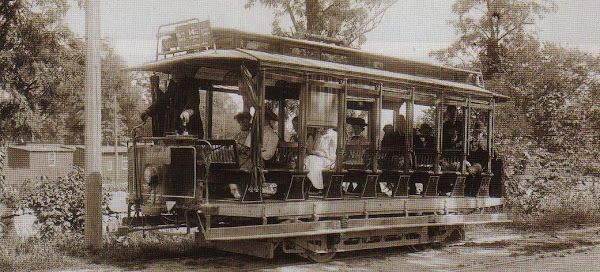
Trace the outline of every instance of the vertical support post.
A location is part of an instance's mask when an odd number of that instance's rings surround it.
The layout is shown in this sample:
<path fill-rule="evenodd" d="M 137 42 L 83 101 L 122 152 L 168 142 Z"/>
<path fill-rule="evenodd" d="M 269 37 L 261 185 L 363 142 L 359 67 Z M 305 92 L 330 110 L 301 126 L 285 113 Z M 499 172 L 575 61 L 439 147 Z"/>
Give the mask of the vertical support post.
<path fill-rule="evenodd" d="M 442 116 L 443 104 L 443 92 L 437 96 L 435 106 L 435 146 L 434 144 L 436 156 L 435 157 L 435 161 L 434 170 L 436 174 L 441 173 L 440 161 L 441 157 L 441 146 L 442 130 L 443 120 Z"/>
<path fill-rule="evenodd" d="M 285 140 L 285 120 L 286 122 L 285 116 L 285 112 L 286 102 L 285 97 L 281 96 L 279 100 L 279 104 L 278 117 L 279 121 L 278 122 L 278 136 L 280 140 Z"/>
<path fill-rule="evenodd" d="M 468 141 L 469 137 L 468 134 L 470 130 L 471 122 L 471 111 L 472 111 L 471 107 L 470 96 L 468 96 L 468 106 L 466 114 L 467 115 L 466 117 L 465 130 L 467 133 L 467 141 L 465 144 L 465 145 L 467 148 L 467 157 L 470 153 L 471 149 L 470 144 Z"/>
<path fill-rule="evenodd" d="M 372 169 L 374 173 L 378 170 L 377 159 L 377 153 L 380 148 L 380 144 L 379 137 L 381 129 L 381 112 L 382 108 L 383 98 L 382 84 L 380 82 L 377 86 L 378 96 L 376 100 L 374 112 L 374 120 L 372 144 L 373 148 L 374 148 L 372 156 Z"/>
<path fill-rule="evenodd" d="M 298 111 L 299 132 L 297 132 L 299 136 L 298 155 L 298 160 L 297 169 L 299 172 L 303 170 L 304 166 L 304 162 L 307 152 L 306 148 L 307 126 L 307 112 L 309 92 L 309 84 L 308 75 L 306 75 L 304 84 L 302 86 L 300 93 Z"/>
<path fill-rule="evenodd" d="M 258 75 L 259 83 L 258 81 L 259 87 L 259 93 L 258 97 L 259 101 L 259 106 L 260 110 L 257 113 L 259 114 L 258 118 L 259 122 L 258 127 L 258 131 L 261 132 L 257 135 L 258 137 L 259 148 L 258 150 L 259 154 L 258 156 L 261 163 L 258 165 L 262 165 L 262 154 L 261 150 L 263 150 L 263 128 L 266 123 L 265 120 L 265 93 L 266 89 L 265 82 L 265 73 L 262 67 L 261 69 L 260 67 Z"/>
<path fill-rule="evenodd" d="M 414 104 L 415 100 L 414 93 L 415 92 L 414 88 L 410 88 L 410 99 L 407 103 L 406 108 L 406 136 L 406 140 L 407 152 L 413 153 L 414 134 L 413 132 L 414 122 Z M 410 163 L 405 162 L 405 170 L 409 170 L 411 166 Z"/>
<path fill-rule="evenodd" d="M 208 139 L 212 139 L 213 137 L 213 106 L 214 94 L 214 90 L 211 84 L 209 84 L 208 88 L 207 88 L 205 104 L 206 113 L 205 115 L 207 120 L 206 121 L 206 133 L 205 138 Z"/>
<path fill-rule="evenodd" d="M 463 153 L 461 165 L 461 171 L 464 175 L 467 171 L 466 167 L 468 150 L 469 141 L 468 143 L 468 128 L 469 124 L 470 106 L 470 96 L 467 96 L 466 107 L 463 111 Z"/>
<path fill-rule="evenodd" d="M 258 101 L 258 105 L 254 105 L 256 107 L 253 120 L 251 152 L 253 167 L 244 193 L 241 199 L 241 202 L 263 202 L 262 187 L 264 180 L 263 169 L 264 163 L 262 155 L 263 145 L 263 133 L 265 117 L 264 111 L 265 107 L 265 75 L 264 68 L 259 66 L 258 71 L 258 90 L 257 88 L 258 93 L 257 97 Z"/>
<path fill-rule="evenodd" d="M 101 153 L 100 149 L 101 141 L 101 73 L 100 50 L 100 13 L 98 0 L 87 0 L 85 3 L 85 15 L 86 37 L 85 44 L 86 48 L 85 75 L 85 96 L 86 100 L 85 111 L 86 118 L 85 135 L 85 216 L 85 246 L 92 249 L 100 249 L 102 246 L 102 223 L 101 204 L 102 194 L 100 166 L 101 158 Z"/>
<path fill-rule="evenodd" d="M 487 140 L 488 156 L 487 165 L 487 169 L 486 173 L 491 174 L 491 162 L 493 154 L 493 138 L 494 126 L 493 128 L 494 123 L 495 107 L 495 102 L 493 98 L 490 102 L 490 109 L 488 119 L 488 127 Z"/>
<path fill-rule="evenodd" d="M 118 150 L 118 142 L 117 121 L 117 105 L 118 107 L 116 92 L 115 93 L 113 97 L 113 106 L 114 136 L 114 166 L 113 171 L 114 177 L 113 182 L 115 186 L 119 181 L 119 174 L 120 170 Z"/>
<path fill-rule="evenodd" d="M 347 79 L 345 78 L 343 81 L 343 87 L 341 91 L 339 91 L 338 102 L 338 121 L 337 128 L 338 126 L 337 147 L 335 168 L 337 172 L 341 171 L 343 162 L 344 150 L 345 150 L 344 141 L 345 134 L 346 114 Z"/>

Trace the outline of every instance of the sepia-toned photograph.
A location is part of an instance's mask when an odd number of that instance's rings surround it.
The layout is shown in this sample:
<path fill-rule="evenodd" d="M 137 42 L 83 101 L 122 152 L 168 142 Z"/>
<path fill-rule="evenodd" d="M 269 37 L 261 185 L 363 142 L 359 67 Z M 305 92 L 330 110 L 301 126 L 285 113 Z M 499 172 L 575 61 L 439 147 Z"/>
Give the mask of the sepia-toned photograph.
<path fill-rule="evenodd" d="M 0 5 L 0 271 L 600 271 L 600 0 L 1 0 Z"/>

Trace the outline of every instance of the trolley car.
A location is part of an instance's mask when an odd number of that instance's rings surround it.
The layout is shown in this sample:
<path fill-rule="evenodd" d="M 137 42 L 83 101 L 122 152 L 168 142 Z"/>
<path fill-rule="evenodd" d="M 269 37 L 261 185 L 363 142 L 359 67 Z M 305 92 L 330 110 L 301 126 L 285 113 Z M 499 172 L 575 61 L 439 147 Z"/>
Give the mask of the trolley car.
<path fill-rule="evenodd" d="M 502 162 L 493 150 L 494 112 L 496 104 L 509 98 L 484 89 L 481 73 L 372 54 L 331 44 L 249 33 L 231 29 L 209 29 L 207 22 L 193 20 L 162 26 L 158 31 L 157 60 L 131 69 L 165 75 L 167 79 L 178 77 L 196 81 L 206 104 L 202 105 L 205 128 L 204 138 L 184 134 L 141 136 L 135 128 L 129 148 L 129 213 L 124 222 L 125 230 L 129 231 L 184 227 L 195 232 L 198 242 L 218 249 L 272 259 L 276 248 L 320 262 L 329 260 L 338 252 L 387 247 L 428 245 L 464 237 L 463 225 L 507 221 L 501 209 L 503 203 Z M 213 127 L 225 122 L 216 119 L 211 100 L 217 92 L 243 95 L 245 108 L 254 108 L 250 167 L 243 166 L 239 144 L 231 138 L 214 139 Z M 311 131 L 328 127 L 337 131 L 337 147 L 333 167 L 321 170 L 325 189 L 313 194 L 305 163 L 309 154 Z M 266 161 L 256 154 L 263 146 L 262 131 L 267 110 L 276 112 L 278 141 L 274 157 Z M 444 145 L 447 106 L 457 108 L 460 127 L 455 127 L 454 136 L 463 146 L 447 149 Z M 359 145 L 347 144 L 351 132 L 347 119 L 361 117 L 366 123 L 362 136 L 367 140 Z M 384 118 L 402 135 L 393 146 L 382 146 Z M 471 146 L 476 122 L 483 138 L 477 140 L 485 147 L 476 153 Z M 291 117 L 297 117 L 297 139 L 289 140 Z M 229 190 L 230 183 L 240 187 L 241 197 L 236 199 Z M 479 153 L 479 168 L 474 170 L 473 156 Z M 265 193 L 265 184 L 274 185 L 275 193 Z M 424 146 L 418 141 L 428 137 L 431 141 Z M 159 81 L 153 80 L 152 90 L 158 90 Z M 419 122 L 429 124 L 419 131 Z"/>

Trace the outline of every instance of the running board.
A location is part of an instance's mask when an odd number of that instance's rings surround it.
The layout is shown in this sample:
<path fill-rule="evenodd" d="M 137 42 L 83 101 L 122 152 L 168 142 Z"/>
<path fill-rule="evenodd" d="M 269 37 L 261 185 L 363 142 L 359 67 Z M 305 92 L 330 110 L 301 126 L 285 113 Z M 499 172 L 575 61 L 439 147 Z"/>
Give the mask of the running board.
<path fill-rule="evenodd" d="M 438 226 L 501 223 L 511 222 L 505 214 L 498 213 L 496 214 L 445 215 L 409 216 L 411 217 L 390 217 L 359 219 L 335 220 L 281 224 L 258 225 L 248 226 L 212 228 L 203 232 L 197 232 L 197 239 L 208 242 L 213 241 L 230 241 L 245 240 L 268 239 L 277 239 L 295 237 L 358 232 L 365 231 L 373 231 L 417 227 Z"/>

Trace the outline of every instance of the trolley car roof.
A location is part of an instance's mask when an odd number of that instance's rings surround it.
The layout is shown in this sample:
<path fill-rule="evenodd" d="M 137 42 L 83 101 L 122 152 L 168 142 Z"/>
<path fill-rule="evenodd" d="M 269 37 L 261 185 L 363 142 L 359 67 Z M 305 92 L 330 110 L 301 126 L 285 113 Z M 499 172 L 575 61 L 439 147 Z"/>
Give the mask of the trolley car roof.
<path fill-rule="evenodd" d="M 309 73 L 334 75 L 342 77 L 364 79 L 377 81 L 403 83 L 408 85 L 432 87 L 438 89 L 444 89 L 471 95 L 493 98 L 499 101 L 506 101 L 510 97 L 495 93 L 480 87 L 464 83 L 393 72 L 371 68 L 331 62 L 320 60 L 275 54 L 246 49 L 228 49 L 226 50 L 209 50 L 179 55 L 130 68 L 129 70 L 140 71 L 151 71 L 169 73 L 176 69 L 197 70 L 215 61 L 231 61 L 237 64 L 243 62 L 258 62 L 263 67 L 291 69 Z"/>

